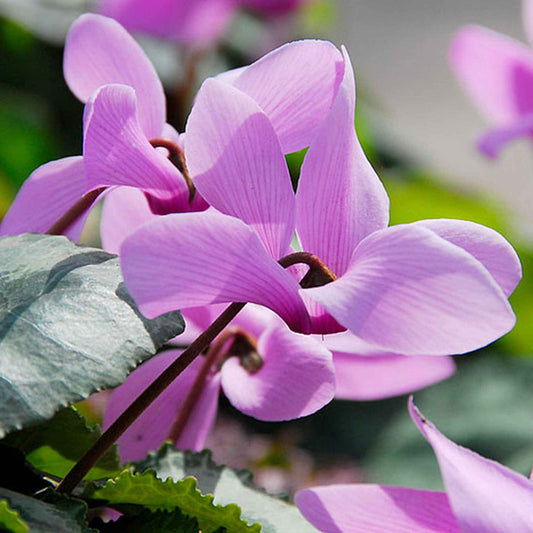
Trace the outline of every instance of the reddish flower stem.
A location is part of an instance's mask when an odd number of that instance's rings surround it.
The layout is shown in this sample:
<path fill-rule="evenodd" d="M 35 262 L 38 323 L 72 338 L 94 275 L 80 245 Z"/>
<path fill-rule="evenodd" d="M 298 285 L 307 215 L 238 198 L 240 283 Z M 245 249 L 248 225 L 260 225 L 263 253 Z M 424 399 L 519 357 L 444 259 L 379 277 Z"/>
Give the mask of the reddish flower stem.
<path fill-rule="evenodd" d="M 179 358 L 170 365 L 155 381 L 150 384 L 101 436 L 95 443 L 74 466 L 58 486 L 56 490 L 69 495 L 72 491 L 89 471 L 101 458 L 111 446 L 142 413 L 187 367 L 217 336 L 242 309 L 247 304 L 243 303 L 232 303 L 182 354 Z"/>

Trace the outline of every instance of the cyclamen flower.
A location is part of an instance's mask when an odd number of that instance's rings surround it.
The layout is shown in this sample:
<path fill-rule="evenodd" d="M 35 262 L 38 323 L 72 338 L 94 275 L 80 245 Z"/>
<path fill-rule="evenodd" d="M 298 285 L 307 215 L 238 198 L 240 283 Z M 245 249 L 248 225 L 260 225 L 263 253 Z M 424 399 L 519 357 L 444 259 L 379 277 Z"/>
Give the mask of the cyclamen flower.
<path fill-rule="evenodd" d="M 38 168 L 24 184 L 0 227 L 0 234 L 15 234 L 29 231 L 45 233 L 85 194 L 121 185 L 141 189 L 150 201 L 150 209 L 159 214 L 171 212 L 200 211 L 208 206 L 198 192 L 193 198 L 182 173 L 168 158 L 167 145 L 179 153 L 184 140 L 165 120 L 165 100 L 162 85 L 151 63 L 131 36 L 116 21 L 99 15 L 87 14 L 80 17 L 72 26 L 66 40 L 64 62 L 65 78 L 72 92 L 85 103 L 83 158 L 79 156 L 52 162 Z M 331 106 L 339 86 L 342 57 L 332 44 L 322 41 L 300 41 L 278 48 L 250 66 L 223 74 L 224 78 L 252 97 L 271 118 L 285 142 L 287 151 L 298 150 L 308 145 L 311 135 Z M 78 240 L 85 218 L 80 217 L 66 232 L 71 239 Z M 303 65 L 299 72 L 286 67 L 297 63 Z M 313 102 L 318 102 L 318 107 L 312 108 Z"/>
<path fill-rule="evenodd" d="M 433 532 L 448 533 L 458 532 L 479 533 L 527 533 L 533 531 L 533 482 L 525 477 L 494 461 L 485 458 L 466 448 L 459 446 L 447 438 L 414 407 L 411 398 L 409 406 L 411 416 L 423 435 L 432 447 L 438 460 L 446 491 L 438 492 L 374 485 L 335 485 L 302 490 L 296 494 L 296 503 L 303 515 L 319 530 L 326 533 L 354 533 L 372 531 L 403 531 L 411 533 Z"/>
<path fill-rule="evenodd" d="M 495 126 L 481 138 L 478 144 L 479 149 L 488 157 L 496 157 L 504 146 L 514 139 L 533 136 L 533 50 L 530 45 L 533 41 L 533 0 L 525 0 L 523 17 L 526 34 L 530 42 L 528 46 L 509 37 L 480 26 L 473 25 L 464 27 L 455 37 L 450 47 L 450 64 L 455 74 L 478 108 Z"/>
<path fill-rule="evenodd" d="M 456 369 L 451 357 L 400 356 L 373 349 L 348 332 L 335 335 L 308 337 L 292 333 L 275 314 L 264 308 L 247 306 L 221 334 L 226 337 L 226 355 L 231 355 L 231 331 L 238 327 L 239 332 L 257 340 L 258 354 L 265 364 L 254 371 L 239 367 L 239 358 L 214 363 L 183 431 L 174 441 L 179 448 L 201 450 L 216 416 L 217 397 L 221 388 L 234 406 L 249 415 L 264 420 L 285 420 L 307 415 L 317 410 L 331 400 L 334 392 L 336 399 L 365 400 L 383 398 L 411 392 L 449 377 Z M 180 376 L 119 440 L 119 450 L 123 461 L 138 459 L 159 446 L 169 435 L 174 421 L 179 415 L 194 382 L 203 366 L 198 359 Z M 147 200 L 141 191 L 129 188 L 117 188 L 106 197 L 102 214 L 101 233 L 103 248 L 117 254 L 124 239 L 142 225 L 157 217 L 151 211 Z M 141 364 L 111 396 L 104 415 L 104 427 L 108 426 L 151 381 L 158 375 L 179 355 L 179 351 L 170 351 Z M 187 325 L 185 333 L 175 341 L 182 345 L 191 341 L 207 327 L 221 311 L 221 305 L 182 311 Z"/>
<path fill-rule="evenodd" d="M 347 330 L 380 350 L 409 355 L 443 355 L 468 352 L 492 341 L 512 328 L 515 319 L 507 299 L 521 277 L 520 266 L 514 250 L 497 232 L 476 224 L 453 220 L 432 220 L 388 228 L 388 197 L 362 151 L 354 130 L 355 84 L 348 56 L 344 53 L 344 78 L 333 105 L 314 135 L 303 164 L 297 194 L 293 192 L 283 152 L 286 141 L 270 118 L 247 94 L 222 80 L 211 79 L 204 82 L 187 123 L 185 142 L 186 160 L 197 189 L 213 208 L 203 213 L 172 214 L 145 225 L 123 243 L 121 250 L 124 279 L 144 315 L 153 317 L 170 310 L 226 302 L 252 302 L 271 308 L 295 331 L 306 333 L 331 333 Z M 304 272 L 299 264 L 286 271 L 277 261 L 292 253 L 290 246 L 295 230 L 315 278 L 307 289 L 299 286 Z M 292 264 L 304 256 L 289 256 L 283 262 Z M 320 263 L 311 254 L 326 264 L 327 270 L 314 268 Z"/>
<path fill-rule="evenodd" d="M 287 14 L 294 10 L 301 4 L 302 0 L 161 0 L 100 0 L 99 11 L 104 15 L 114 18 L 130 31 L 138 31 L 189 45 L 204 46 L 219 38 L 228 27 L 239 7 L 248 8 L 267 16 Z"/>

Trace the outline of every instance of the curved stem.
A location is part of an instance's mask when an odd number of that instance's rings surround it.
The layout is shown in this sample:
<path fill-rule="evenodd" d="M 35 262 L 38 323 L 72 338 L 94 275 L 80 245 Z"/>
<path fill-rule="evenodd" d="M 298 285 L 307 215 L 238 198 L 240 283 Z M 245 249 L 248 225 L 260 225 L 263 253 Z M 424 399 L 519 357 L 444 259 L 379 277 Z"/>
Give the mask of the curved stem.
<path fill-rule="evenodd" d="M 187 367 L 218 335 L 241 310 L 247 304 L 243 303 L 232 303 L 224 311 L 182 354 L 179 358 L 175 361 L 153 382 L 136 399 L 101 436 L 95 443 L 74 466 L 58 486 L 56 490 L 63 493 L 70 494 L 77 485 L 89 471 L 101 458 L 110 447 L 163 391 L 177 377 L 184 371 Z"/>
<path fill-rule="evenodd" d="M 283 257 L 277 262 L 284 268 L 297 264 L 306 264 L 309 266 L 309 270 L 300 282 L 301 288 L 308 288 L 322 286 L 335 280 L 339 279 L 319 257 L 309 252 L 296 252 Z"/>
<path fill-rule="evenodd" d="M 51 226 L 46 233 L 50 235 L 60 235 L 64 234 L 66 230 L 82 216 L 85 211 L 91 207 L 91 206 L 98 197 L 107 187 L 101 187 L 87 193 L 83 196 L 58 220 Z"/>

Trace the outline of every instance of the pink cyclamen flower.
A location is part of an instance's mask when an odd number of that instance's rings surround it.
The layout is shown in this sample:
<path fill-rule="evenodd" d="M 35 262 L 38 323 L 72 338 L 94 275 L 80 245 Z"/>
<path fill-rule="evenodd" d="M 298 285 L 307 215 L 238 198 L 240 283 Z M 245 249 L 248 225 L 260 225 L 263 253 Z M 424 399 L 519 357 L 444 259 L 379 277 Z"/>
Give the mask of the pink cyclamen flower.
<path fill-rule="evenodd" d="M 485 345 L 511 329 L 516 319 L 506 299 L 521 277 L 520 263 L 512 247 L 496 232 L 477 224 L 454 220 L 425 221 L 388 228 L 388 200 L 385 190 L 362 152 L 354 130 L 355 84 L 349 58 L 345 52 L 344 76 L 333 105 L 314 134 L 302 167 L 297 194 L 293 192 L 284 156 L 287 132 L 276 127 L 271 117 L 235 84 L 229 85 L 224 78 L 207 80 L 201 88 L 186 127 L 185 148 L 187 162 L 197 189 L 215 210 L 163 217 L 143 226 L 123 243 L 121 250 L 124 278 L 142 312 L 151 318 L 169 310 L 243 300 L 265 306 L 279 314 L 293 330 L 306 333 L 332 333 L 348 329 L 359 338 L 381 350 L 408 355 L 442 355 L 463 353 Z M 302 251 L 317 256 L 329 269 L 329 283 L 303 288 L 298 284 L 305 272 L 299 264 L 285 271 L 277 261 L 293 251 L 290 246 L 296 231 Z"/>
<path fill-rule="evenodd" d="M 507 143 L 517 138 L 531 138 L 533 134 L 533 47 L 533 0 L 526 0 L 523 5 L 524 9 L 523 15 L 526 32 L 531 45 L 524 44 L 509 37 L 480 26 L 473 25 L 462 28 L 455 37 L 450 48 L 450 64 L 455 74 L 478 108 L 493 124 L 493 128 L 481 138 L 478 144 L 480 150 L 489 157 L 496 157 Z"/>
<path fill-rule="evenodd" d="M 230 24 L 239 8 L 247 8 L 266 16 L 276 16 L 285 15 L 294 11 L 304 0 L 151 0 L 99 0 L 99 10 L 101 14 L 113 18 L 122 24 L 128 31 L 145 33 L 187 45 L 200 46 L 206 46 L 219 39 Z"/>
<path fill-rule="evenodd" d="M 446 490 L 446 493 L 375 485 L 335 485 L 302 490 L 296 494 L 296 503 L 303 515 L 319 530 L 326 533 L 354 533 L 371 531 L 426 532 L 452 533 L 461 531 L 471 533 L 527 533 L 533 531 L 533 483 L 525 477 L 494 461 L 485 458 L 466 448 L 459 446 L 444 436 L 414 406 L 411 399 L 409 405 L 411 416 L 423 435 L 432 447 L 437 458 Z"/>
<path fill-rule="evenodd" d="M 0 234 L 14 234 L 29 231 L 44 233 L 86 193 L 116 186 L 127 186 L 141 189 L 150 200 L 150 208 L 157 213 L 204 210 L 208 206 L 198 192 L 191 200 L 191 191 L 177 167 L 168 158 L 167 143 L 180 151 L 184 140 L 172 127 L 165 123 L 165 100 L 162 85 L 151 63 L 131 36 L 114 20 L 98 15 L 89 14 L 80 16 L 70 29 L 65 46 L 64 67 L 65 78 L 73 93 L 85 103 L 83 155 L 52 162 L 38 168 L 24 184 L 0 227 Z M 271 117 L 286 145 L 288 151 L 298 150 L 308 145 L 311 134 L 320 122 L 320 116 L 330 108 L 339 86 L 342 57 L 331 43 L 320 41 L 301 41 L 278 48 L 250 66 L 223 74 L 224 78 L 251 96 Z M 85 218 L 81 218 L 66 231 L 71 239 L 78 239 Z M 287 65 L 302 64 L 302 71 L 287 70 Z M 318 108 L 310 105 L 319 99 Z"/>

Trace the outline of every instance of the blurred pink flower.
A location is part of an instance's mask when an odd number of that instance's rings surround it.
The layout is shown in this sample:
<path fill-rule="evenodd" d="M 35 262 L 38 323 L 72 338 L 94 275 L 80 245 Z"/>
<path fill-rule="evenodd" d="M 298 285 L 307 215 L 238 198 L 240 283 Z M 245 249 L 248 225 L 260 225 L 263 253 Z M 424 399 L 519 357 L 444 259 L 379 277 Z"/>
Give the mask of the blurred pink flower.
<path fill-rule="evenodd" d="M 465 89 L 471 97 L 474 103 L 494 126 L 479 140 L 478 147 L 487 156 L 496 157 L 505 144 L 517 138 L 533 136 L 533 48 L 509 37 L 480 26 L 472 25 L 463 28 L 459 31 L 452 42 L 449 55 L 452 69 Z M 533 0 L 524 0 L 523 16 L 526 33 L 531 43 L 533 42 Z"/>
<path fill-rule="evenodd" d="M 431 532 L 450 533 L 461 531 L 475 533 L 525 533 L 533 531 L 533 483 L 528 479 L 494 461 L 485 458 L 452 442 L 439 432 L 414 406 L 410 399 L 411 416 L 424 436 L 432 447 L 438 460 L 446 491 L 438 492 L 374 485 L 333 485 L 303 490 L 296 494 L 296 503 L 303 515 L 319 530 L 326 533 L 361 533 L 369 531 L 403 531 L 415 533 Z"/>

